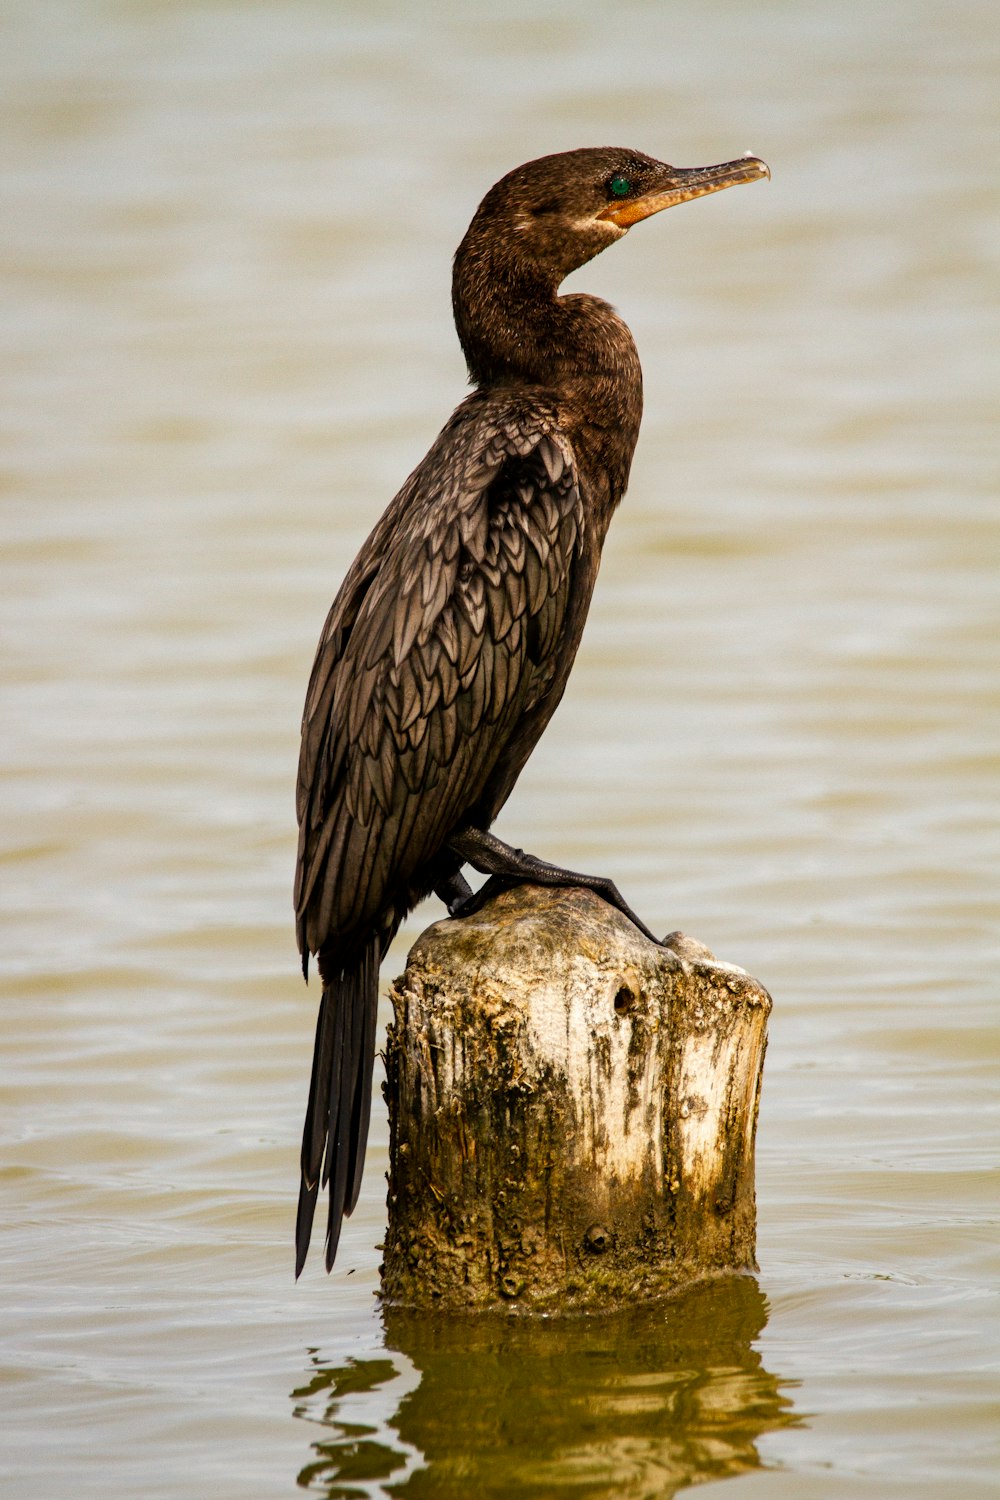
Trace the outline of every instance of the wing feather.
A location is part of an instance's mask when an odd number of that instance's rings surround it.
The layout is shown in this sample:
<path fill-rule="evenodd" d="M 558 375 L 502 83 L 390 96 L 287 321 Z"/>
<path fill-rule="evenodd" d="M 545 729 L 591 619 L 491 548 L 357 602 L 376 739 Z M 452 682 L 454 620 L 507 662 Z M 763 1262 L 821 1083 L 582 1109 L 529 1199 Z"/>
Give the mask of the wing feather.
<path fill-rule="evenodd" d="M 527 707 L 543 699 L 553 679 L 552 657 L 565 630 L 584 512 L 572 449 L 557 427 L 556 415 L 533 402 L 528 411 L 494 397 L 473 396 L 463 405 L 380 521 L 347 576 L 324 627 L 306 701 L 297 803 L 301 828 L 295 903 L 303 952 L 354 939 L 410 892 L 451 831 L 461 823 L 506 750 Z"/>

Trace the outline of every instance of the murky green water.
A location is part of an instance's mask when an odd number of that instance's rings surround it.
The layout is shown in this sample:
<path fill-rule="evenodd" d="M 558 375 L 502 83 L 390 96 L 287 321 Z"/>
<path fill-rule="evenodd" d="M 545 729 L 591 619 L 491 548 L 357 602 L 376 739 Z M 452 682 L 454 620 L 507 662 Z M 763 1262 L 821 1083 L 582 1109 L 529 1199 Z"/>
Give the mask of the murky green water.
<path fill-rule="evenodd" d="M 995 122 L 1000 24 L 987 1 L 789 4 L 462 5 L 13 3 L 0 14 L 2 680 L 3 882 L 0 1246 L 0 1484 L 12 1498 L 339 1495 L 660 1496 L 698 1480 L 750 1497 L 993 1496 L 1000 1481 L 998 1010 L 1000 523 L 996 483 Z M 612 873 L 654 927 L 685 929 L 758 975 L 775 996 L 758 1144 L 759 1279 L 709 1286 L 616 1322 L 463 1328 L 381 1318 L 375 1301 L 387 1128 L 377 1116 L 365 1189 L 333 1274 L 291 1279 L 296 1156 L 317 997 L 299 983 L 289 912 L 297 724 L 313 647 L 329 600 L 359 541 L 462 393 L 464 376 L 449 317 L 449 258 L 484 187 L 517 161 L 548 150 L 613 141 L 692 165 L 753 149 L 771 162 L 774 180 L 657 217 L 575 279 L 618 304 L 634 329 L 646 369 L 647 413 L 629 496 L 614 526 L 572 689 L 504 814 L 500 832 L 548 857 Z M 392 951 L 387 977 L 438 906 L 428 902 Z"/>

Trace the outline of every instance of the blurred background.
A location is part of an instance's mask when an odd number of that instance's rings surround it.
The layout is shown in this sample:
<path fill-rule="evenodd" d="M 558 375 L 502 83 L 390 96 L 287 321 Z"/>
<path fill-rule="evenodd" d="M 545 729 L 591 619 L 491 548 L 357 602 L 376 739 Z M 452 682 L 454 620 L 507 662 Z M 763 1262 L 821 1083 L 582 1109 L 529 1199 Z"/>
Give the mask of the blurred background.
<path fill-rule="evenodd" d="M 0 422 L 3 1113 L 0 1119 L 0 1484 L 11 1498 L 446 1495 L 659 1497 L 701 1481 L 750 1497 L 993 1495 L 1000 1461 L 998 1017 L 1000 517 L 996 495 L 999 19 L 989 0 L 714 0 L 403 5 L 289 0 L 8 0 L 0 12 Z M 450 258 L 483 191 L 518 161 L 556 149 L 622 144 L 686 166 L 760 153 L 774 178 L 655 217 L 570 282 L 612 300 L 632 327 L 645 366 L 646 413 L 629 494 L 612 528 L 587 633 L 567 695 L 497 827 L 546 858 L 612 875 L 654 929 L 682 928 L 761 978 L 775 996 L 758 1139 L 759 1274 L 609 1323 L 453 1330 L 382 1317 L 376 1299 L 388 1132 L 376 1112 L 363 1197 L 328 1280 L 315 1255 L 298 1286 L 291 1277 L 297 1154 L 318 992 L 302 988 L 292 930 L 293 792 L 301 702 L 323 616 L 357 547 L 465 390 L 450 312 Z M 382 972 L 400 973 L 410 941 L 443 910 L 432 900 L 409 920 Z"/>

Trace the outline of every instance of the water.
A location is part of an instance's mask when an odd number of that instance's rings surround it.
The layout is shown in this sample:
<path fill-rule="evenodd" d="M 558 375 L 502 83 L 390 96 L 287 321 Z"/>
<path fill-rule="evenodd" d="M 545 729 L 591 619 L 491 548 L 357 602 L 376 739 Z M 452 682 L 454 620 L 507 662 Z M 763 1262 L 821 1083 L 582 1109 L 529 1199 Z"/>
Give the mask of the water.
<path fill-rule="evenodd" d="M 3 383 L 2 471 L 3 1087 L 0 1270 L 3 1492 L 15 1498 L 360 1495 L 666 1495 L 694 1480 L 766 1497 L 995 1495 L 1000 1472 L 997 1013 L 1000 526 L 996 494 L 995 131 L 999 26 L 987 1 L 696 7 L 539 1 L 529 7 L 178 3 L 9 3 L 0 17 Z M 574 279 L 622 308 L 643 355 L 648 407 L 629 496 L 615 524 L 572 688 L 504 814 L 499 831 L 551 858 L 613 874 L 654 927 L 685 929 L 757 974 L 775 995 L 758 1143 L 759 1279 L 709 1287 L 614 1323 L 458 1329 L 382 1317 L 375 1302 L 387 1126 L 376 1115 L 364 1194 L 331 1276 L 290 1277 L 296 1159 L 316 999 L 298 980 L 289 913 L 297 723 L 313 648 L 329 600 L 359 541 L 463 391 L 463 370 L 448 315 L 449 258 L 484 187 L 517 161 L 548 150 L 609 141 L 695 165 L 753 149 L 772 163 L 773 179 L 658 217 Z M 384 974 L 400 971 L 409 940 L 441 910 L 429 902 L 401 934 Z"/>

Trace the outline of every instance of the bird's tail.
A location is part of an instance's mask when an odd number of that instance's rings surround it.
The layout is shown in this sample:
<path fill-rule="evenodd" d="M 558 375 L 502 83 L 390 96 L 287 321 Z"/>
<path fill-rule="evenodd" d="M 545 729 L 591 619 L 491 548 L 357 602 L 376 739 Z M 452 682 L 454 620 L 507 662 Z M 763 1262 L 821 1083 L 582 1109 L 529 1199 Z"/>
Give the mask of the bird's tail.
<path fill-rule="evenodd" d="M 338 971 L 327 969 L 317 1023 L 312 1072 L 301 1151 L 301 1180 L 296 1227 L 296 1278 L 300 1274 L 307 1256 L 319 1188 L 329 1183 L 329 1204 L 325 1246 L 326 1268 L 330 1271 L 336 1254 L 343 1217 L 354 1210 L 360 1189 L 370 1116 L 378 992 L 378 973 L 383 943 L 374 935 L 353 961 Z"/>

